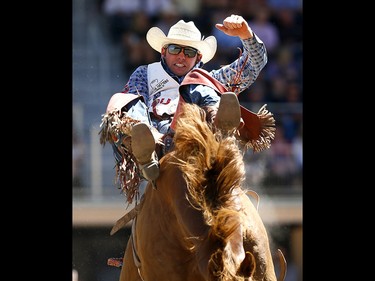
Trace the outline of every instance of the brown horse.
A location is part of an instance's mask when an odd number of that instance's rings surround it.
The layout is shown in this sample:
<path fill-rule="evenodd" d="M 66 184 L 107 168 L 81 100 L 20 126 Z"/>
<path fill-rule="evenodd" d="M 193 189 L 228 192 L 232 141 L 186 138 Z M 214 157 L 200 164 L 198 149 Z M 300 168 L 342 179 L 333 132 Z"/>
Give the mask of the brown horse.
<path fill-rule="evenodd" d="M 119 281 L 238 281 L 243 280 L 262 281 L 277 281 L 266 229 L 257 211 L 242 186 L 245 176 L 243 154 L 238 147 L 235 136 L 229 134 L 213 133 L 205 120 L 201 110 L 197 105 L 185 104 L 184 109 L 179 117 L 174 138 L 174 149 L 160 160 L 160 174 L 155 186 L 148 184 L 132 224 L 132 233 L 126 247 Z M 279 280 L 284 280 L 286 271 L 286 262 L 280 250 L 281 276 Z"/>

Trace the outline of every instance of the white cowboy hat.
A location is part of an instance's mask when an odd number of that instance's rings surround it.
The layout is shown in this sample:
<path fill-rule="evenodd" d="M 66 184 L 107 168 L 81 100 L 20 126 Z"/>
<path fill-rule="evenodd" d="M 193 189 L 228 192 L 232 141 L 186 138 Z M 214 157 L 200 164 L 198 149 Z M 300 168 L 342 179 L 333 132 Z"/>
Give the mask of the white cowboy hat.
<path fill-rule="evenodd" d="M 202 55 L 202 62 L 206 63 L 212 59 L 216 52 L 217 46 L 217 42 L 215 36 L 209 36 L 203 40 L 201 33 L 192 21 L 186 22 L 181 20 L 171 27 L 169 31 L 167 37 L 162 30 L 157 27 L 150 28 L 146 35 L 146 39 L 150 46 L 157 51 L 161 52 L 162 47 L 168 44 L 176 44 L 193 47 L 198 50 Z"/>

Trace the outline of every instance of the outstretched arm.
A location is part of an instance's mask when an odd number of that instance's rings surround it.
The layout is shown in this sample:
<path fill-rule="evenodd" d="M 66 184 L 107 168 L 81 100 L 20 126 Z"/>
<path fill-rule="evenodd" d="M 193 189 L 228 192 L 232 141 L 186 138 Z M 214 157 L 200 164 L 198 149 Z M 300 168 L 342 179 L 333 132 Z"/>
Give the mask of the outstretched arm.
<path fill-rule="evenodd" d="M 224 85 L 226 85 L 230 90 L 235 92 L 238 94 L 248 88 L 253 83 L 254 83 L 260 72 L 267 63 L 267 53 L 265 45 L 260 38 L 256 35 L 242 16 L 232 14 L 224 19 L 222 24 L 218 23 L 214 26 L 228 36 L 238 36 L 242 42 L 243 48 L 240 53 L 240 57 L 236 60 L 229 64 L 221 67 L 219 69 L 210 71 L 210 74 Z"/>

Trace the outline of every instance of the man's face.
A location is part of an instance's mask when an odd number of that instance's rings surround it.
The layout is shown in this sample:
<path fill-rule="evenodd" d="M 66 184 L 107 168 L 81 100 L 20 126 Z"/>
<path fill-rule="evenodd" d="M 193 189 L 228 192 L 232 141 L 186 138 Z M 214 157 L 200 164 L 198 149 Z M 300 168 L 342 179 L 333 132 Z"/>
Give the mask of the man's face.
<path fill-rule="evenodd" d="M 183 76 L 189 72 L 201 59 L 202 55 L 197 52 L 197 50 L 191 47 L 174 44 L 170 44 L 162 48 L 161 53 L 164 58 L 167 65 L 174 74 L 178 76 Z"/>

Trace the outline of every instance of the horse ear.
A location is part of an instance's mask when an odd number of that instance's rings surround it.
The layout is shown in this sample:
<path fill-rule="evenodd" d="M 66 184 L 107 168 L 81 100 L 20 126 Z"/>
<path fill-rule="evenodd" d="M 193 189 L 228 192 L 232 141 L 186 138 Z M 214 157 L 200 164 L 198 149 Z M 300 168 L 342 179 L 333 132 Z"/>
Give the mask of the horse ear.
<path fill-rule="evenodd" d="M 254 274 L 256 266 L 256 262 L 255 258 L 253 254 L 247 251 L 245 254 L 245 257 L 240 266 L 238 270 L 237 274 L 246 278 L 250 278 Z"/>

